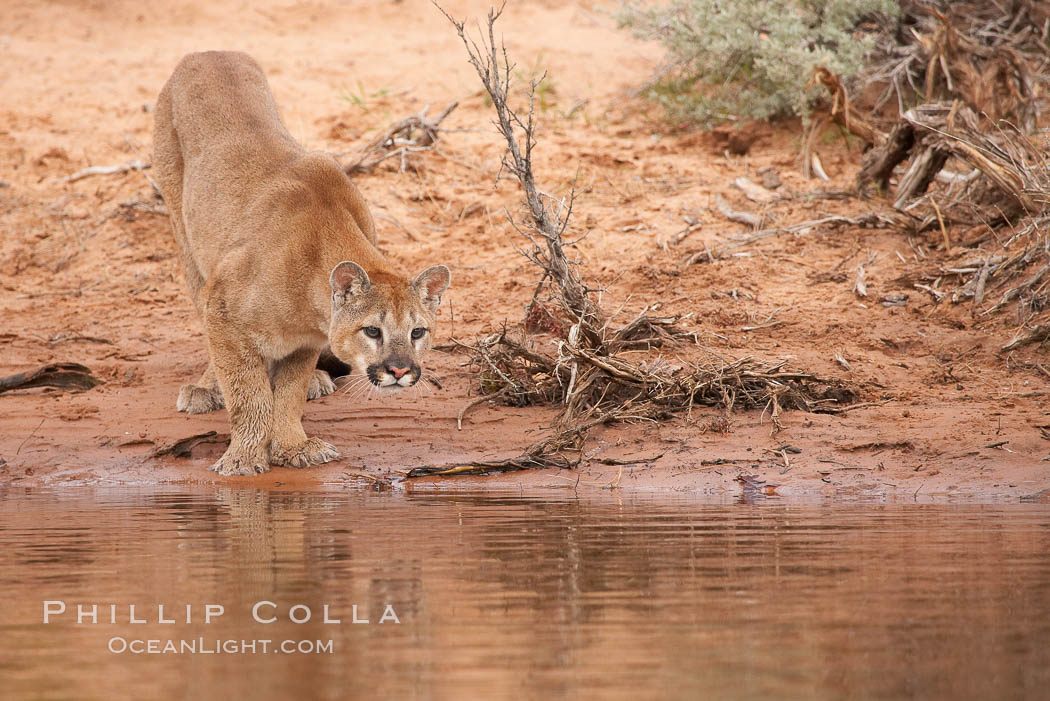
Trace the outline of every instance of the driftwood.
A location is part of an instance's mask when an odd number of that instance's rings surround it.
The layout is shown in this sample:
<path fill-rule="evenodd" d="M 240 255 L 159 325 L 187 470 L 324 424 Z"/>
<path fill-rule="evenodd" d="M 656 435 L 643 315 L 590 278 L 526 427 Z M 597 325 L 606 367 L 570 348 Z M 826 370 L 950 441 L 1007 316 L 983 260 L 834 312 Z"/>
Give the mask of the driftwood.
<path fill-rule="evenodd" d="M 99 385 L 103 382 L 91 374 L 91 370 L 83 365 L 75 363 L 56 363 L 43 366 L 34 370 L 5 377 L 0 377 L 0 393 L 18 389 L 24 389 L 47 386 L 72 391 L 85 391 Z"/>
<path fill-rule="evenodd" d="M 228 445 L 230 438 L 229 434 L 220 434 L 215 431 L 208 432 L 191 436 L 177 441 L 170 445 L 158 448 L 152 453 L 152 457 L 159 457 L 169 455 L 178 458 L 192 457 L 192 452 L 195 447 L 202 444 L 218 444 L 224 446 Z"/>

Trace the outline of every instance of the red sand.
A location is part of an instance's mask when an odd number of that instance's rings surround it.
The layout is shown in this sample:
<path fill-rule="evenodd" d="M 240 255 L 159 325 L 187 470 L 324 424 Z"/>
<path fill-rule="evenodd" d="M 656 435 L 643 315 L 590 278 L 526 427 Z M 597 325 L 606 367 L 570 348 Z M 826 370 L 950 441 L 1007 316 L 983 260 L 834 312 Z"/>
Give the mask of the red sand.
<path fill-rule="evenodd" d="M 188 2 L 171 7 L 128 2 L 68 2 L 7 8 L 0 50 L 4 100 L 0 112 L 0 269 L 0 374 L 7 375 L 54 361 L 84 362 L 107 383 L 82 395 L 32 389 L 0 395 L 0 484 L 207 482 L 314 487 L 324 484 L 368 484 L 362 475 L 396 475 L 416 465 L 512 455 L 534 439 L 551 410 L 479 406 L 457 432 L 454 417 L 472 395 L 474 375 L 462 355 L 434 352 L 428 365 L 443 387 L 430 396 L 402 395 L 354 405 L 338 394 L 308 404 L 305 427 L 339 446 L 345 459 L 303 472 L 279 467 L 258 478 L 220 478 L 205 469 L 222 448 L 204 445 L 191 459 L 150 458 L 155 449 L 196 433 L 228 430 L 225 413 L 189 417 L 173 410 L 178 387 L 198 375 L 206 362 L 205 342 L 176 265 L 168 218 L 119 206 L 130 200 L 149 201 L 150 187 L 140 171 L 64 181 L 81 167 L 150 159 L 153 100 L 181 55 L 206 48 L 242 49 L 256 56 L 267 72 L 288 128 L 309 148 L 352 154 L 383 127 L 430 104 L 432 115 L 458 98 L 438 150 L 417 157 L 417 171 L 399 174 L 394 163 L 356 181 L 371 203 L 385 253 L 410 270 L 445 261 L 455 273 L 437 336 L 464 338 L 520 318 L 536 274 L 512 247 L 521 243 L 502 213 L 520 208 L 516 184 L 496 179 L 501 151 L 485 102 L 455 34 L 427 2 L 256 4 Z M 975 322 L 968 307 L 939 304 L 897 280 L 913 253 L 900 233 L 843 229 L 772 239 L 742 250 L 749 256 L 683 268 L 688 255 L 743 227 L 724 221 L 712 204 L 719 193 L 737 208 L 757 209 L 728 183 L 771 165 L 785 182 L 778 195 L 848 188 L 861 155 L 837 138 L 827 139 L 820 152 L 834 182 L 807 181 L 799 174 L 798 126 L 757 127 L 749 156 L 726 156 L 715 136 L 675 132 L 651 106 L 629 96 L 661 56 L 657 48 L 634 41 L 585 2 L 514 2 L 500 23 L 522 78 L 536 66 L 549 69 L 551 89 L 543 95 L 536 171 L 546 191 L 563 193 L 579 171 L 575 233 L 590 232 L 578 249 L 587 273 L 610 287 L 602 303 L 627 315 L 661 301 L 661 312 L 691 314 L 706 348 L 727 356 L 790 357 L 794 366 L 862 383 L 866 401 L 889 401 L 838 417 L 787 412 L 778 434 L 758 412 L 738 413 L 728 434 L 706 429 L 721 413 L 706 408 L 665 425 L 615 427 L 594 433 L 582 469 L 412 481 L 411 488 L 602 487 L 742 491 L 738 475 L 754 475 L 778 494 L 1024 496 L 1050 488 L 1046 375 L 1033 368 L 1044 352 L 1031 348 L 1006 359 L 996 351 L 1012 335 L 1011 318 Z M 857 215 L 872 208 L 866 201 L 787 198 L 768 207 L 777 222 L 788 224 L 832 213 Z M 683 214 L 705 222 L 698 232 L 666 252 L 656 245 L 683 228 Z M 867 301 L 853 296 L 852 271 L 869 256 Z M 482 16 L 485 3 L 447 2 L 454 16 Z M 659 455 L 655 462 L 620 468 L 596 460 Z M 883 308 L 881 295 L 908 292 L 905 308 Z M 667 352 L 688 359 L 704 351 L 687 345 Z M 782 325 L 748 332 L 773 314 Z M 784 444 L 803 452 L 781 454 Z"/>

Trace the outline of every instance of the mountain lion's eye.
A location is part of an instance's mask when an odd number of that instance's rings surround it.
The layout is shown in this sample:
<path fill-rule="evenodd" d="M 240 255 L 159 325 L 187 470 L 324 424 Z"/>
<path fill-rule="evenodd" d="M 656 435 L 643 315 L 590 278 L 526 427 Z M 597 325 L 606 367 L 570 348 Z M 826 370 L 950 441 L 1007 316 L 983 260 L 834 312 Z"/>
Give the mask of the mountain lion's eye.
<path fill-rule="evenodd" d="M 363 328 L 363 331 L 367 337 L 377 339 L 381 337 L 381 331 L 378 327 L 370 326 Z"/>
<path fill-rule="evenodd" d="M 412 330 L 411 335 L 412 339 L 415 340 L 421 339 L 426 333 L 427 329 L 423 327 L 418 327 Z"/>

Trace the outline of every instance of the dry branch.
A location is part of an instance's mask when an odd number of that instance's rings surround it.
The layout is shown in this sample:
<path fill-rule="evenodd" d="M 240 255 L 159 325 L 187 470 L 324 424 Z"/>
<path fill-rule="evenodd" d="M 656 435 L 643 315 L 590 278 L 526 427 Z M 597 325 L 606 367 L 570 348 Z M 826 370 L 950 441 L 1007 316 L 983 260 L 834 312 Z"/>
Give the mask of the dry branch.
<path fill-rule="evenodd" d="M 1017 301 L 1021 324 L 1037 325 L 1048 320 L 1041 317 L 1050 302 L 1043 278 L 1050 267 L 1050 241 L 1047 236 L 1047 226 L 1050 222 L 1050 165 L 1047 161 L 1045 140 L 1041 145 L 1011 127 L 992 124 L 976 115 L 969 107 L 958 105 L 925 105 L 907 112 L 897 129 L 915 134 L 910 154 L 901 152 L 890 158 L 888 145 L 877 158 L 888 164 L 909 156 L 913 161 L 896 192 L 897 207 L 913 210 L 927 203 L 932 212 L 925 219 L 940 230 L 946 254 L 957 258 L 914 275 L 912 284 L 925 283 L 924 289 L 939 297 L 948 295 L 953 303 L 971 302 L 977 315 L 985 316 Z M 971 175 L 946 179 L 946 190 L 919 198 L 945 162 L 955 162 L 954 170 L 971 170 Z M 968 225 L 978 235 L 962 236 L 960 255 L 954 251 L 949 225 Z M 936 289 L 945 281 L 958 283 L 944 291 Z M 985 309 L 981 309 L 988 299 L 997 300 Z M 985 244 L 990 250 L 972 249 Z M 863 170 L 858 178 L 869 177 Z"/>
<path fill-rule="evenodd" d="M 344 171 L 349 175 L 371 173 L 377 165 L 391 158 L 401 158 L 400 172 L 404 172 L 408 164 L 408 157 L 412 154 L 433 149 L 440 132 L 440 125 L 449 114 L 459 105 L 455 101 L 450 104 L 433 120 L 427 119 L 426 115 L 429 106 L 424 108 L 419 114 L 407 117 L 393 124 L 364 147 L 354 159 L 343 166 Z"/>
<path fill-rule="evenodd" d="M 844 381 L 789 369 L 783 361 L 763 363 L 747 356 L 733 361 L 714 356 L 707 362 L 679 366 L 657 358 L 645 364 L 619 355 L 602 354 L 562 341 L 555 356 L 532 349 L 528 340 L 504 332 L 480 338 L 474 349 L 482 390 L 493 390 L 480 400 L 501 399 L 516 406 L 557 404 L 565 407 L 552 432 L 509 460 L 465 462 L 454 466 L 427 466 L 414 469 L 408 476 L 470 474 L 536 467 L 571 467 L 577 462 L 587 431 L 594 426 L 618 422 L 661 421 L 699 406 L 720 407 L 728 414 L 735 409 L 769 410 L 776 424 L 782 409 L 799 409 L 812 412 L 839 413 L 858 398 L 857 390 Z M 575 461 L 566 454 L 576 454 Z"/>
<path fill-rule="evenodd" d="M 693 253 L 685 259 L 684 264 L 688 265 L 707 261 L 711 262 L 728 257 L 740 249 L 763 240 L 787 234 L 801 234 L 813 229 L 824 226 L 832 227 L 847 226 L 862 228 L 895 228 L 901 225 L 899 219 L 887 213 L 870 212 L 856 217 L 833 215 L 814 220 L 808 220 L 789 226 L 763 229 L 755 231 L 712 247 L 705 244 L 704 249 Z"/>
<path fill-rule="evenodd" d="M 565 198 L 557 199 L 540 191 L 536 184 L 532 166 L 532 153 L 536 144 L 534 100 L 535 90 L 545 80 L 545 75 L 532 79 L 529 86 L 527 112 L 524 119 L 509 103 L 513 67 L 503 46 L 496 46 L 494 27 L 504 8 L 489 10 L 486 35 L 482 32 L 479 44 L 467 36 L 463 22 L 457 21 L 438 5 L 440 10 L 455 28 L 467 51 L 469 61 L 476 71 L 493 104 L 497 119 L 496 124 L 507 145 L 502 162 L 503 167 L 518 180 L 524 194 L 530 222 L 524 229 L 511 218 L 512 225 L 534 244 L 526 256 L 545 271 L 544 279 L 552 280 L 558 288 L 558 298 L 563 302 L 570 319 L 579 322 L 585 335 L 589 335 L 591 325 L 605 323 L 600 310 L 590 297 L 579 276 L 576 264 L 566 256 L 563 235 L 567 228 L 575 200 L 575 189 Z M 588 340 L 597 342 L 592 334 Z"/>
<path fill-rule="evenodd" d="M 821 82 L 827 89 L 830 96 L 830 116 L 835 122 L 852 133 L 858 136 L 867 144 L 874 144 L 878 141 L 881 134 L 874 126 L 857 113 L 841 80 L 824 66 L 818 66 L 814 72 L 813 82 Z"/>
<path fill-rule="evenodd" d="M 1049 176 L 1043 167 L 1043 153 L 1023 135 L 1008 125 L 1004 127 L 981 119 L 969 106 L 954 104 L 927 104 L 907 111 L 884 143 L 869 153 L 858 176 L 858 188 L 863 192 L 873 184 L 884 188 L 893 169 L 907 158 L 912 162 L 897 187 L 895 207 L 904 208 L 914 199 L 923 195 L 950 158 L 954 158 L 980 173 L 982 178 L 962 179 L 962 189 L 958 194 L 971 202 L 981 200 L 982 191 L 993 187 L 1007 203 L 995 219 L 1038 214 L 1050 205 Z"/>
<path fill-rule="evenodd" d="M 93 166 L 82 169 L 66 177 L 64 181 L 71 182 L 75 182 L 81 179 L 97 175 L 103 175 L 123 173 L 136 170 L 140 171 L 151 168 L 151 163 L 147 163 L 140 160 L 134 160 L 124 164 L 109 166 Z"/>
<path fill-rule="evenodd" d="M 738 189 L 750 200 L 762 204 L 768 203 L 779 198 L 773 193 L 762 187 L 745 177 L 741 176 L 736 178 L 732 181 L 732 185 Z"/>
<path fill-rule="evenodd" d="M 1028 333 L 1017 337 L 1002 347 L 1001 351 L 1009 351 L 1027 345 L 1037 343 L 1042 343 L 1050 339 L 1050 324 L 1043 324 L 1036 327 Z"/>

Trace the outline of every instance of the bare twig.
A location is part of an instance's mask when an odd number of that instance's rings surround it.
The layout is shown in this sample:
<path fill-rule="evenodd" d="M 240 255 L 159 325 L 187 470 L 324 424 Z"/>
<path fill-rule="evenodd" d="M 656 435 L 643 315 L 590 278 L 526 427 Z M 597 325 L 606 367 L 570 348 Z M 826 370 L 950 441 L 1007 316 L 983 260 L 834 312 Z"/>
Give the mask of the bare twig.
<path fill-rule="evenodd" d="M 871 212 L 855 217 L 848 217 L 836 215 L 800 222 L 791 226 L 761 229 L 724 243 L 712 249 L 707 248 L 688 257 L 685 261 L 685 265 L 707 261 L 711 262 L 729 256 L 735 251 L 763 240 L 787 234 L 800 234 L 822 226 L 854 226 L 862 228 L 892 228 L 899 225 L 896 219 L 887 214 Z"/>
<path fill-rule="evenodd" d="M 1050 338 L 1050 324 L 1043 324 L 1035 328 L 1028 333 L 1021 336 L 1016 337 L 1002 347 L 1001 351 L 1009 351 L 1027 345 L 1037 343 L 1042 343 Z"/>
<path fill-rule="evenodd" d="M 856 275 L 854 283 L 853 290 L 857 297 L 864 298 L 868 295 L 865 277 L 865 271 L 864 264 L 860 264 L 857 268 Z"/>
<path fill-rule="evenodd" d="M 36 432 L 42 425 L 46 419 L 46 417 L 43 417 L 33 430 L 21 441 L 16 450 L 15 456 L 19 455 L 21 450 L 28 441 Z"/>
<path fill-rule="evenodd" d="M 457 416 L 457 429 L 462 431 L 462 422 L 467 412 L 473 407 L 503 395 L 506 390 L 504 388 L 478 398 L 470 402 L 461 409 Z"/>
<path fill-rule="evenodd" d="M 109 166 L 93 166 L 82 169 L 64 178 L 66 182 L 75 182 L 84 178 L 99 175 L 105 175 L 123 173 L 131 171 L 139 171 L 151 168 L 151 163 L 147 163 L 137 159 L 124 164 Z"/>
<path fill-rule="evenodd" d="M 761 225 L 762 217 L 750 213 L 732 209 L 726 200 L 720 195 L 716 195 L 715 204 L 720 213 L 728 220 L 756 228 Z"/>
<path fill-rule="evenodd" d="M 522 229 L 511 219 L 520 232 L 534 244 L 527 257 L 546 271 L 547 277 L 555 283 L 570 319 L 602 322 L 599 308 L 590 298 L 579 276 L 575 263 L 567 257 L 562 236 L 567 229 L 575 199 L 575 189 L 566 198 L 556 199 L 541 192 L 536 184 L 532 166 L 532 154 L 536 144 L 534 102 L 535 89 L 545 80 L 545 74 L 531 80 L 528 92 L 528 110 L 524 117 L 509 105 L 513 64 L 509 60 L 505 47 L 496 43 L 494 27 L 505 6 L 488 11 L 487 31 L 480 35 L 480 44 L 467 36 L 463 22 L 456 20 L 435 3 L 438 8 L 453 25 L 467 50 L 468 60 L 475 69 L 493 104 L 497 126 L 507 145 L 502 166 L 517 178 L 522 189 L 531 221 L 528 229 Z"/>

